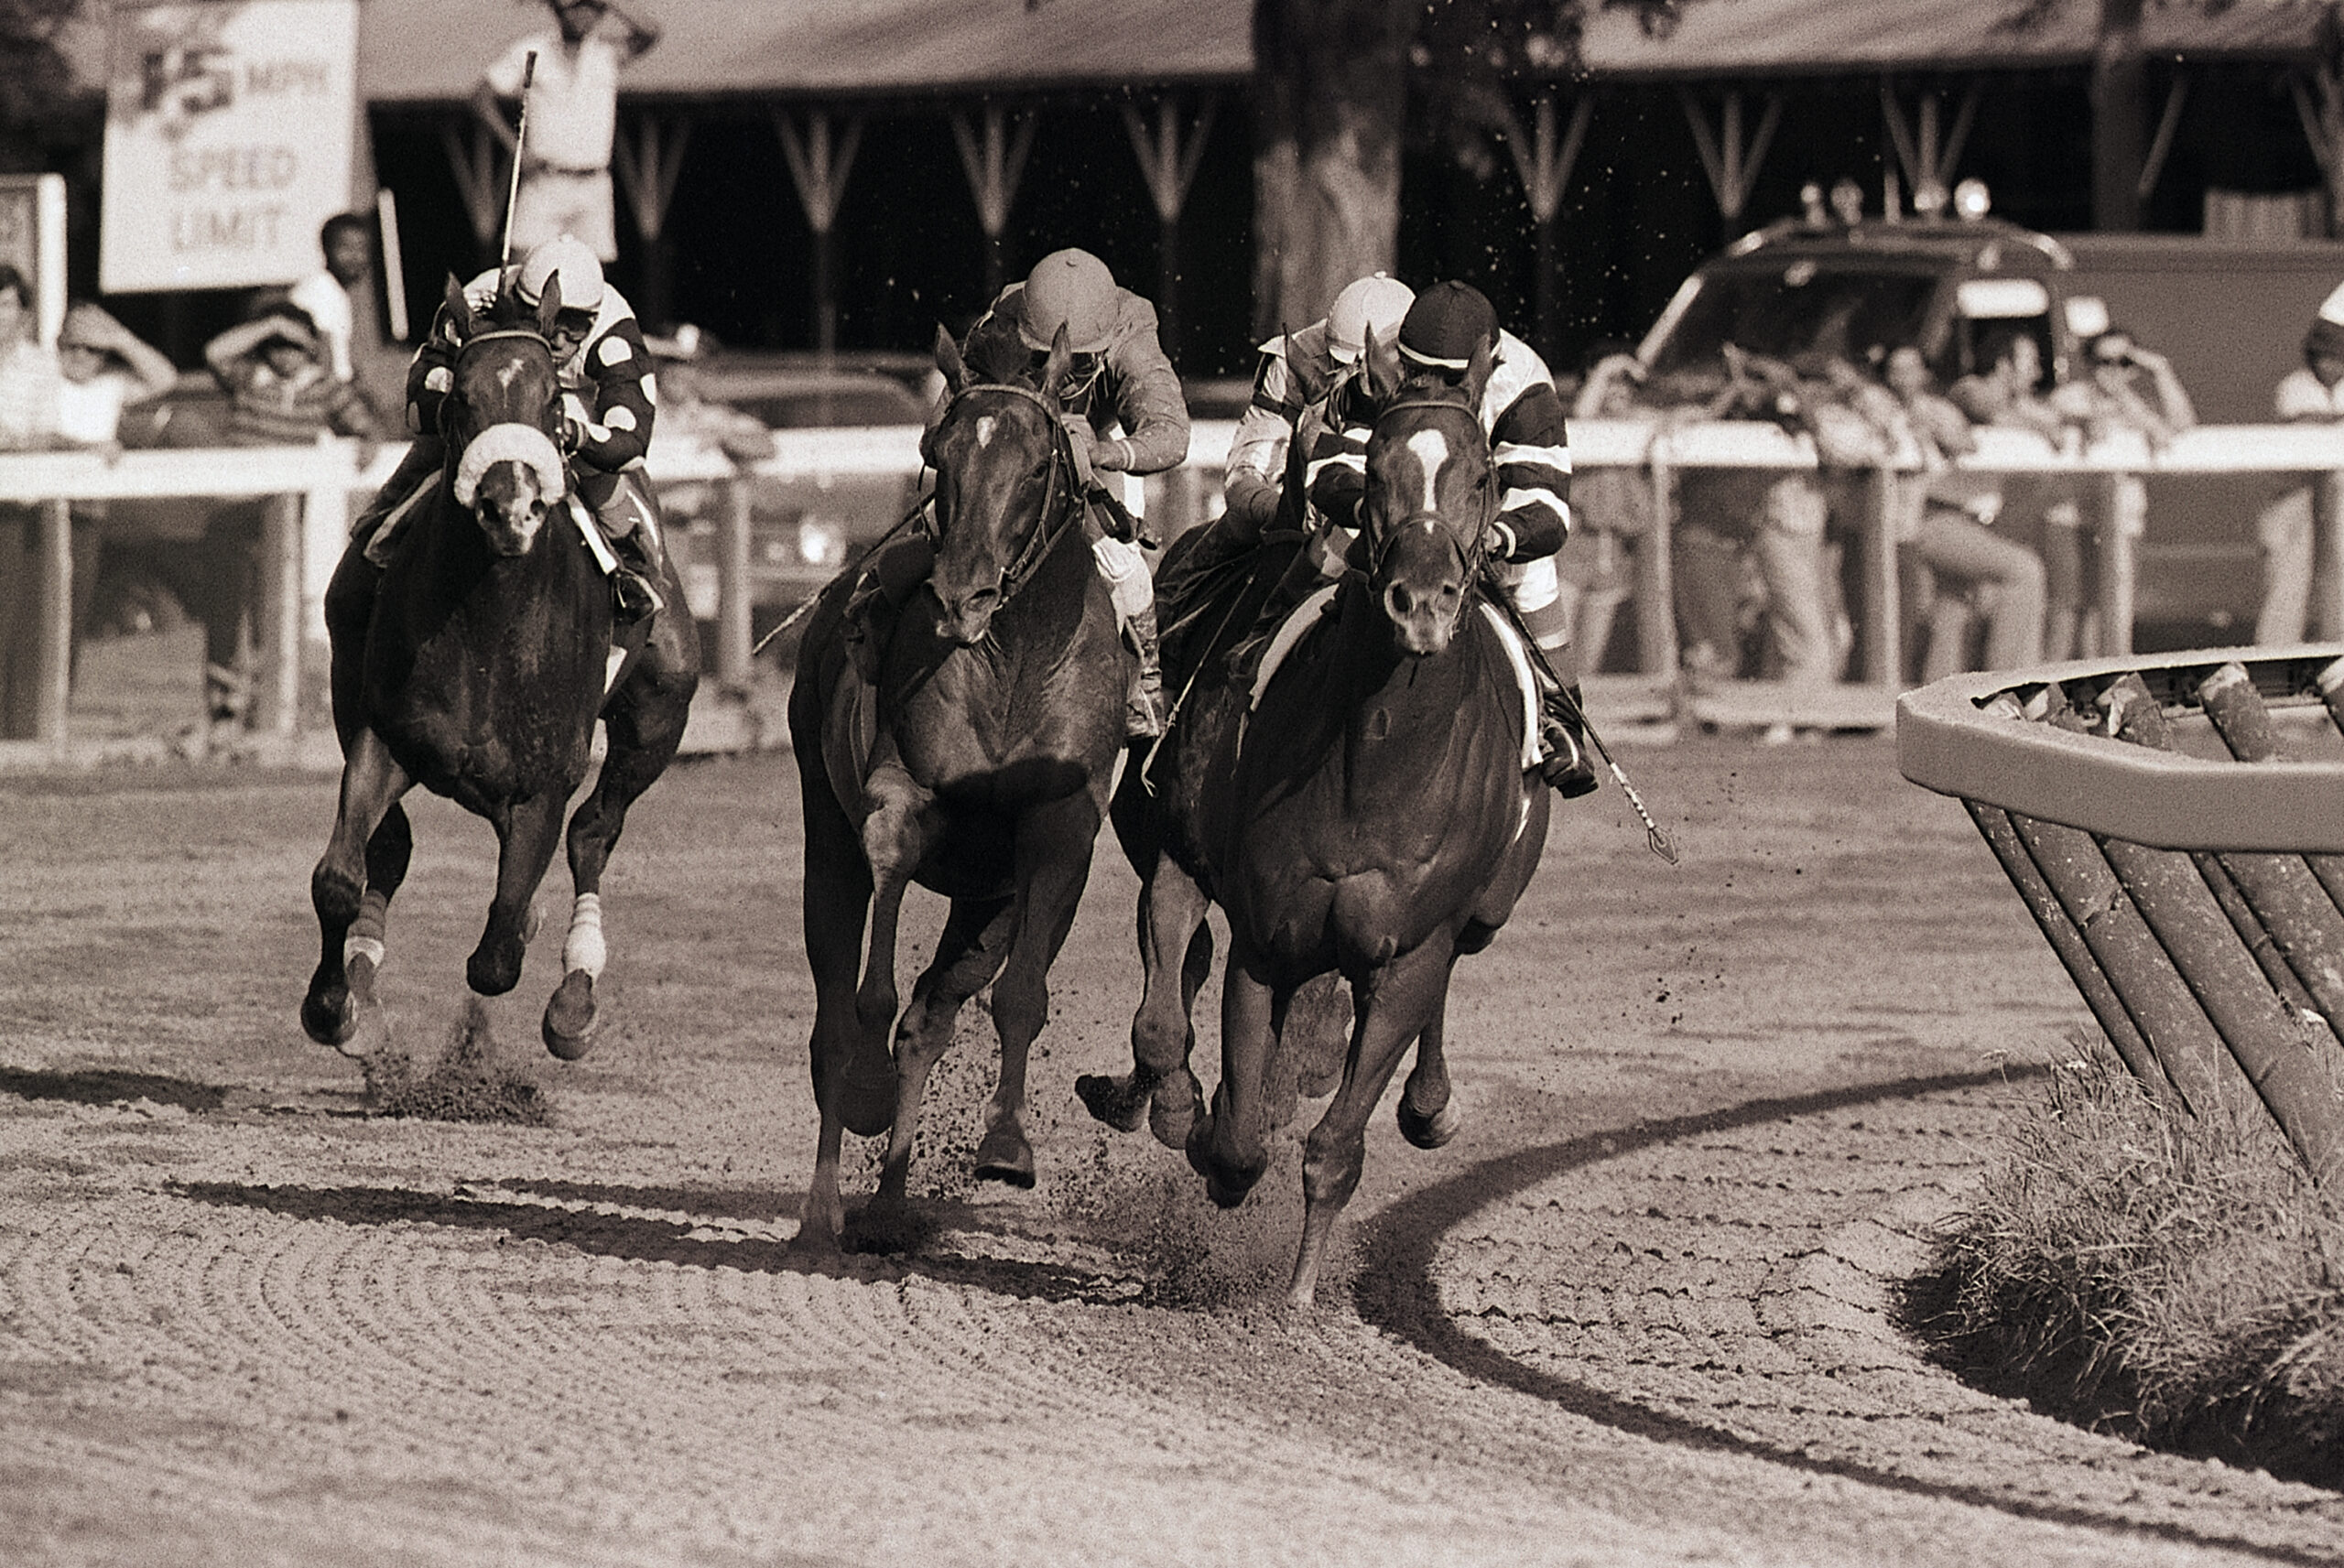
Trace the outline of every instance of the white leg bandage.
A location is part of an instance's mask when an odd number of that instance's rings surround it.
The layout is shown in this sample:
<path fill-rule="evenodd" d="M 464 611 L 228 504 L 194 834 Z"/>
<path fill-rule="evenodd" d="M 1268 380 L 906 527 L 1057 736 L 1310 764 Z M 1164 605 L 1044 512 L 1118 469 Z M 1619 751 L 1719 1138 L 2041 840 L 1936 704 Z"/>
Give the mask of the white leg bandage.
<path fill-rule="evenodd" d="M 584 893 L 577 896 L 563 953 L 564 972 L 582 971 L 591 977 L 600 977 L 607 957 L 602 929 L 601 902 L 597 893 Z"/>

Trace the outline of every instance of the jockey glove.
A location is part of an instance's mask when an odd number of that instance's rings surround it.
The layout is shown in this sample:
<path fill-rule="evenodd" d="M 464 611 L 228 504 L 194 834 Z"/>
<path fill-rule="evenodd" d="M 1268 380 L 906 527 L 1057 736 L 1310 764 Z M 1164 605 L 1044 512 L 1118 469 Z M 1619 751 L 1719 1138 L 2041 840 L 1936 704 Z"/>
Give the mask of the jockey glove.
<path fill-rule="evenodd" d="M 1119 438 L 1097 441 L 1091 449 L 1090 460 L 1092 469 L 1102 471 L 1127 471 L 1131 466 L 1132 451 L 1129 441 Z"/>

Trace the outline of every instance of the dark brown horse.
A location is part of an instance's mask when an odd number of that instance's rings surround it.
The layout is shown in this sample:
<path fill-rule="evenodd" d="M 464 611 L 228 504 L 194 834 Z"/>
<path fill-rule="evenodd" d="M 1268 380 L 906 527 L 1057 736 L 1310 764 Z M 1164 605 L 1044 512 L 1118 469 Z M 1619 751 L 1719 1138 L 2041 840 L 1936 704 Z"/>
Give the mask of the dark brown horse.
<path fill-rule="evenodd" d="M 1146 991 L 1134 1026 L 1134 1072 L 1081 1086 L 1096 1115 L 1129 1127 L 1152 1100 L 1159 1135 L 1186 1124 L 1188 1157 L 1223 1206 L 1240 1204 L 1267 1166 L 1266 1133 L 1292 1104 L 1296 1067 L 1286 1025 L 1297 991 L 1330 970 L 1349 980 L 1356 1016 L 1339 1087 L 1305 1146 L 1306 1225 L 1288 1293 L 1295 1305 L 1311 1302 L 1329 1235 L 1361 1176 L 1366 1119 L 1410 1044 L 1417 1059 L 1398 1107 L 1402 1131 L 1421 1148 L 1444 1143 L 1458 1128 L 1442 1050 L 1447 990 L 1455 959 L 1488 946 L 1536 870 L 1546 833 L 1547 791 L 1526 768 L 1532 739 L 1517 647 L 1482 605 L 1481 569 L 1498 496 L 1489 445 L 1476 409 L 1492 364 L 1485 351 L 1456 388 L 1431 375 L 1403 383 L 1390 343 L 1370 344 L 1372 385 L 1380 395 L 1359 514 L 1368 570 L 1350 575 L 1248 712 L 1250 691 L 1230 681 L 1210 629 L 1242 622 L 1258 586 L 1200 575 L 1201 603 L 1164 607 L 1201 632 L 1166 645 L 1167 679 L 1188 690 L 1183 714 L 1149 776 L 1128 773 L 1114 806 L 1118 831 L 1145 882 L 1139 919 Z M 1188 1011 L 1210 960 L 1207 900 L 1223 906 L 1232 935 L 1222 987 L 1222 1074 L 1209 1109 L 1196 1108 Z"/>
<path fill-rule="evenodd" d="M 383 1023 L 373 995 L 388 905 L 407 873 L 413 840 L 401 796 L 417 783 L 454 800 L 494 826 L 500 848 L 496 886 L 483 934 L 466 968 L 471 989 L 485 997 L 509 992 L 520 977 L 536 892 L 561 836 L 563 816 L 586 774 L 596 719 L 604 722 L 608 746 L 595 787 L 569 822 L 568 855 L 575 893 L 561 982 L 544 1012 L 543 1037 L 553 1054 L 572 1060 L 590 1048 L 599 1025 L 593 986 L 605 960 L 598 883 L 629 807 L 675 757 L 699 675 L 698 638 L 671 565 L 661 588 L 673 609 L 614 630 L 611 589 L 584 532 L 595 524 L 573 514 L 559 449 L 560 391 L 546 332 L 559 304 L 557 285 L 530 318 L 507 306 L 479 318 L 450 278 L 447 308 L 461 340 L 442 417 L 449 455 L 441 476 L 405 523 L 380 579 L 354 540 L 326 596 L 334 720 L 345 760 L 334 831 L 311 880 L 322 951 L 300 1012 L 310 1038 L 361 1054 L 379 1043 Z"/>
<path fill-rule="evenodd" d="M 1062 333 L 1037 383 L 1015 335 L 971 341 L 968 360 L 939 332 L 936 357 L 952 395 L 926 448 L 936 472 L 934 565 L 895 620 L 874 687 L 857 673 L 844 637 L 852 572 L 827 587 L 808 628 L 789 713 L 804 800 L 804 934 L 818 995 L 809 1056 L 821 1118 L 818 1158 L 798 1240 L 802 1249 L 833 1249 L 844 1222 L 837 1173 L 842 1130 L 892 1135 L 874 1208 L 882 1222 L 900 1216 L 925 1080 L 948 1046 L 962 1003 L 989 983 L 1003 1065 L 976 1156 L 978 1175 L 1031 1185 L 1034 1158 L 1021 1124 L 1027 1051 L 1047 1017 L 1047 971 L 1071 927 L 1122 745 L 1128 666 L 1108 589 L 1094 565 L 1073 454 L 1053 395 L 1068 365 Z M 950 900 L 943 932 L 898 1023 L 895 960 L 902 900 L 914 881 Z"/>

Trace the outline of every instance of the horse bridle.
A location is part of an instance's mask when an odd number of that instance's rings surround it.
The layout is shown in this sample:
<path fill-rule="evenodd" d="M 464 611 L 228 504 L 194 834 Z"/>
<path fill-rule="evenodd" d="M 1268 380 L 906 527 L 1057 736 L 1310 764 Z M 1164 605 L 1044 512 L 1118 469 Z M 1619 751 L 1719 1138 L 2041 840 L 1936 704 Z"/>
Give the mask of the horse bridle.
<path fill-rule="evenodd" d="M 986 383 L 960 388 L 948 404 L 939 427 L 950 418 L 953 410 L 962 399 L 979 393 L 1001 393 L 1026 399 L 1043 410 L 1052 436 L 1051 452 L 1039 520 L 1019 556 L 1004 570 L 999 593 L 1004 604 L 1042 560 L 1080 509 L 1058 504 L 1061 474 L 1073 465 L 1069 438 L 1051 401 L 1040 393 L 1012 384 Z M 931 510 L 923 525 L 933 546 L 940 546 L 943 524 Z M 1053 522 L 1053 512 L 1063 514 Z"/>
<path fill-rule="evenodd" d="M 1479 416 L 1469 404 L 1457 400 L 1418 396 L 1397 401 L 1378 410 L 1373 423 L 1379 426 L 1388 416 L 1411 409 L 1441 409 L 1462 413 L 1478 426 Z M 1457 546 L 1453 534 L 1449 536 L 1453 547 L 1457 547 L 1468 585 L 1478 579 L 1487 553 L 1488 526 L 1486 520 L 1476 532 L 1470 546 Z M 1396 535 L 1383 530 L 1370 547 L 1369 576 L 1372 581 L 1379 577 Z"/>

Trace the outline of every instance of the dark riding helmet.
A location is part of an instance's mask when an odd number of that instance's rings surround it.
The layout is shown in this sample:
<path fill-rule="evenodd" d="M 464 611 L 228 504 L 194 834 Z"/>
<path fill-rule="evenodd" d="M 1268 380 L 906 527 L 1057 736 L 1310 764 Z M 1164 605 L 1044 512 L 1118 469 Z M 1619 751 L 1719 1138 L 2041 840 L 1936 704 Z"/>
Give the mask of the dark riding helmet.
<path fill-rule="evenodd" d="M 1495 310 L 1484 295 L 1469 284 L 1454 280 L 1436 283 L 1417 294 L 1402 322 L 1397 344 L 1404 358 L 1416 365 L 1458 371 L 1467 369 L 1476 350 L 1497 343 L 1500 330 Z"/>

